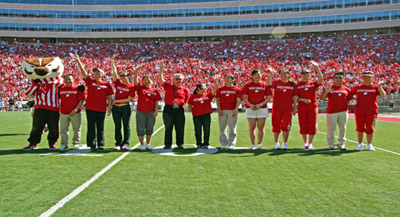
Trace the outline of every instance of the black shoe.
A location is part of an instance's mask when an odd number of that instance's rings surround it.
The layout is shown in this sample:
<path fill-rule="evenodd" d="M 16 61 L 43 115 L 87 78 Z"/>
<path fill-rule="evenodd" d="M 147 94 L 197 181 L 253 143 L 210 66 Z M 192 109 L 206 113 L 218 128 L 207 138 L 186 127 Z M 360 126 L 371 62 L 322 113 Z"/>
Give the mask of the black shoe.
<path fill-rule="evenodd" d="M 90 147 L 91 151 L 96 151 L 97 150 L 95 146 L 92 146 Z"/>
<path fill-rule="evenodd" d="M 202 147 L 199 145 L 197 145 L 197 149 L 201 149 Z"/>
<path fill-rule="evenodd" d="M 98 149 L 100 150 L 104 150 L 104 146 L 99 146 Z"/>
<path fill-rule="evenodd" d="M 165 149 L 171 149 L 171 146 L 168 146 L 166 145 L 162 148 Z"/>
<path fill-rule="evenodd" d="M 177 149 L 184 149 L 183 145 L 179 145 L 178 144 Z"/>
<path fill-rule="evenodd" d="M 208 146 L 203 146 L 203 149 L 208 149 Z"/>

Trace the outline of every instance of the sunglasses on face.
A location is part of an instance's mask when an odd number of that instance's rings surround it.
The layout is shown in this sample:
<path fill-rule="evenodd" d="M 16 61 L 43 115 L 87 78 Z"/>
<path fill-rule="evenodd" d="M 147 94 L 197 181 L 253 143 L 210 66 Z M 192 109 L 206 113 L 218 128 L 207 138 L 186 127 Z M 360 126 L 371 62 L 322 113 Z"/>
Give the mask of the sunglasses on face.
<path fill-rule="evenodd" d="M 333 77 L 336 79 L 344 79 L 341 77 Z"/>
<path fill-rule="evenodd" d="M 301 72 L 301 75 L 308 74 L 310 73 L 307 72 Z"/>
<path fill-rule="evenodd" d="M 178 81 L 183 79 L 179 78 L 175 78 L 175 80 L 179 80 Z"/>
<path fill-rule="evenodd" d="M 128 77 L 128 75 L 124 74 L 122 75 L 119 76 L 121 77 Z"/>

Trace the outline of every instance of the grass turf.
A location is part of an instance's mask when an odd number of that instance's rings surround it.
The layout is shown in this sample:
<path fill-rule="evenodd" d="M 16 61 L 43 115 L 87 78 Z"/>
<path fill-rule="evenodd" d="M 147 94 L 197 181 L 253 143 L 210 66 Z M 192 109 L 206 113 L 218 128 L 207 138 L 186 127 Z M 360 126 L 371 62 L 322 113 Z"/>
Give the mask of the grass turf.
<path fill-rule="evenodd" d="M 261 216 L 400 216 L 400 187 L 398 183 L 400 176 L 399 160 L 400 156 L 379 150 L 375 152 L 355 152 L 356 143 L 347 142 L 348 151 L 326 150 L 326 136 L 321 133 L 317 134 L 313 142 L 315 151 L 301 150 L 302 140 L 295 116 L 289 142 L 289 150 L 273 150 L 273 140 L 269 118 L 266 125 L 266 134 L 263 144 L 264 150 L 220 150 L 215 154 L 196 157 L 177 157 L 163 156 L 136 149 L 77 196 L 56 212 L 53 216 Z M 96 152 L 102 157 L 66 156 L 40 156 L 40 154 L 62 153 L 66 151 L 47 151 L 47 134 L 43 136 L 38 150 L 30 151 L 22 151 L 30 132 L 31 118 L 28 112 L 5 112 L 0 114 L 1 125 L 0 142 L 0 193 L 0 216 L 38 216 L 92 177 L 124 152 L 113 152 L 114 127 L 111 116 L 106 118 L 106 150 Z M 400 153 L 398 131 L 399 123 L 391 123 L 378 121 L 374 141 L 375 146 Z M 239 117 L 237 146 L 248 147 L 249 143 L 246 120 L 243 113 Z M 185 143 L 194 144 L 195 140 L 191 114 L 186 112 Z M 212 114 L 211 146 L 219 147 L 217 113 Z M 350 118 L 347 130 L 347 138 L 356 142 L 355 121 Z M 135 116 L 134 112 L 131 121 L 131 147 L 138 142 L 135 131 Z M 163 145 L 163 128 L 152 140 L 153 147 Z M 319 116 L 319 130 L 326 133 L 326 116 Z M 82 142 L 86 143 L 86 120 L 83 114 Z M 154 128 L 162 127 L 161 112 Z M 195 153 L 193 147 L 175 153 Z"/>

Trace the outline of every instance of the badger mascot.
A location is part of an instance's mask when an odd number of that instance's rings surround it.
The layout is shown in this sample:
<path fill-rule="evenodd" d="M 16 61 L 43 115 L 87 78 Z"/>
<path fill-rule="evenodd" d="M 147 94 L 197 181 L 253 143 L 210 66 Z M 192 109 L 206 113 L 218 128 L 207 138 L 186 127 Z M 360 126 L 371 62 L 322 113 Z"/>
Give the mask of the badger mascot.
<path fill-rule="evenodd" d="M 37 149 L 37 144 L 40 143 L 42 132 L 46 124 L 47 124 L 49 132 L 48 135 L 48 139 L 49 149 L 54 150 L 55 148 L 55 144 L 59 136 L 59 116 L 60 118 L 59 109 L 59 87 L 62 85 L 63 81 L 62 77 L 64 72 L 64 67 L 62 61 L 59 57 L 52 57 L 50 58 L 46 58 L 28 59 L 22 60 L 23 73 L 30 79 L 26 93 L 28 96 L 30 95 L 34 96 L 34 110 L 32 128 L 28 139 L 29 145 L 23 149 L 26 150 L 30 150 Z"/>

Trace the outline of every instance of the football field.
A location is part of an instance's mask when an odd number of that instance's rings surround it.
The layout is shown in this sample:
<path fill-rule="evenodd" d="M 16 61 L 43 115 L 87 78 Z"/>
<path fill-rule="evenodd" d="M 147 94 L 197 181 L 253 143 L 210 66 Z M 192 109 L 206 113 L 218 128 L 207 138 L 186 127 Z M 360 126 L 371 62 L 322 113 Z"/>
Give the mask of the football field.
<path fill-rule="evenodd" d="M 221 150 L 218 139 L 219 133 L 217 114 L 212 114 L 211 138 L 210 145 L 217 148 L 215 153 L 196 156 L 196 149 L 189 144 L 196 144 L 191 113 L 186 113 L 185 150 L 174 150 L 171 157 L 151 152 L 139 150 L 135 124 L 135 112 L 131 115 L 131 139 L 130 148 L 137 147 L 128 151 L 114 151 L 114 125 L 111 116 L 106 117 L 105 129 L 106 139 L 106 150 L 86 153 L 83 150 L 75 155 L 67 154 L 72 149 L 65 151 L 49 151 L 47 145 L 47 134 L 43 134 L 39 149 L 31 151 L 20 150 L 27 145 L 32 120 L 29 112 L 0 112 L 0 140 L 0 216 L 104 216 L 400 216 L 400 123 L 377 121 L 373 143 L 378 150 L 374 151 L 355 151 L 357 145 L 354 119 L 350 117 L 347 129 L 347 151 L 328 150 L 326 143 L 326 116 L 319 116 L 318 132 L 313 143 L 315 150 L 300 150 L 303 144 L 298 126 L 297 116 L 293 118 L 293 126 L 289 140 L 289 150 L 274 150 L 270 119 L 266 123 L 266 132 L 262 150 L 249 150 L 248 126 L 243 113 L 239 116 L 237 146 L 242 148 L 235 150 Z M 153 147 L 162 146 L 164 134 L 162 113 L 159 113 L 152 142 Z M 82 114 L 82 144 L 86 144 L 86 117 Z"/>

